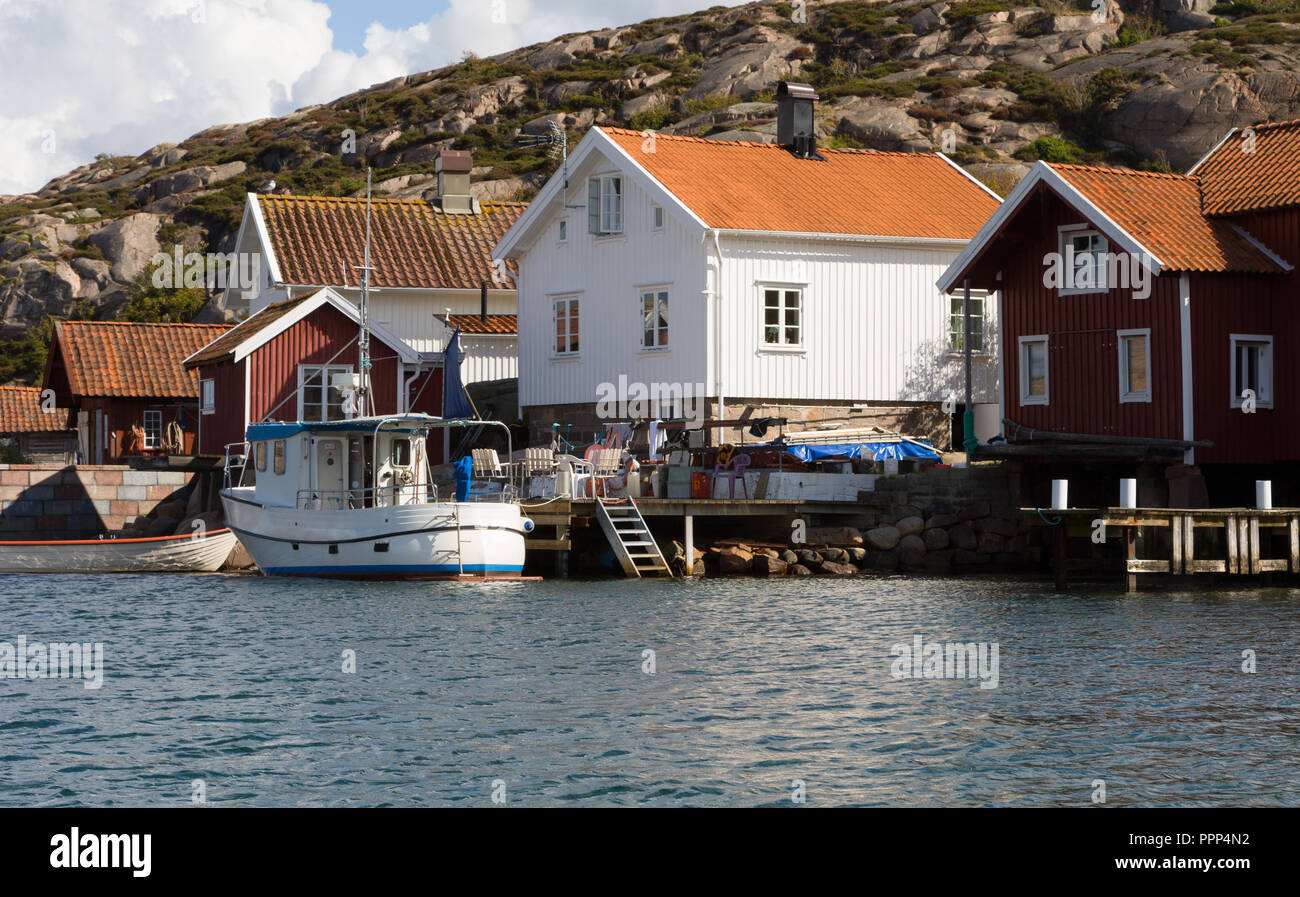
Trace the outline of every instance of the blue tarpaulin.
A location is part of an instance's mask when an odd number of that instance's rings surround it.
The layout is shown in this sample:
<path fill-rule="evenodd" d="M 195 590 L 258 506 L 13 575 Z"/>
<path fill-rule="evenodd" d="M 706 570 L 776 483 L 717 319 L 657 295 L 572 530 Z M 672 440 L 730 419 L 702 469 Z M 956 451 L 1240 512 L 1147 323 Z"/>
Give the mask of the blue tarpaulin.
<path fill-rule="evenodd" d="M 894 442 L 878 442 L 794 445 L 767 444 L 760 446 L 746 446 L 745 449 L 764 448 L 783 448 L 786 453 L 806 463 L 823 460 L 869 458 L 875 461 L 889 459 L 910 460 L 942 460 L 942 455 L 927 444 L 919 442 L 898 441 Z"/>
<path fill-rule="evenodd" d="M 445 365 L 443 385 L 444 389 L 442 417 L 450 419 L 455 418 L 468 418 L 473 416 L 473 410 L 461 378 L 461 351 L 459 345 L 460 328 L 457 328 L 448 344 L 445 354 Z"/>

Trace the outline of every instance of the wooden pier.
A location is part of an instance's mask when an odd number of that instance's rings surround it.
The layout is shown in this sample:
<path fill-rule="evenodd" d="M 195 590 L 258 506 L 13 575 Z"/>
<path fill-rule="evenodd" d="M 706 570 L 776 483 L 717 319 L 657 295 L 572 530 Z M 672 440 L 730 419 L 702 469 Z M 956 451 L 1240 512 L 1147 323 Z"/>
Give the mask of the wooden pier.
<path fill-rule="evenodd" d="M 1058 588 L 1066 588 L 1067 543 L 1070 536 L 1096 533 L 1100 525 L 1106 535 L 1113 528 L 1121 531 L 1125 550 L 1125 590 L 1136 591 L 1138 574 L 1191 575 L 1197 574 L 1256 575 L 1271 573 L 1300 573 L 1300 508 L 1262 509 L 1240 508 L 1186 509 L 1108 507 L 1095 509 L 1021 509 L 1031 520 L 1052 528 L 1053 567 Z M 1138 544 L 1145 528 L 1168 535 L 1157 540 L 1168 545 L 1166 558 L 1138 558 Z M 1223 533 L 1216 558 L 1198 552 L 1195 538 L 1198 531 Z M 1285 539 L 1284 556 L 1265 556 L 1280 530 Z"/>

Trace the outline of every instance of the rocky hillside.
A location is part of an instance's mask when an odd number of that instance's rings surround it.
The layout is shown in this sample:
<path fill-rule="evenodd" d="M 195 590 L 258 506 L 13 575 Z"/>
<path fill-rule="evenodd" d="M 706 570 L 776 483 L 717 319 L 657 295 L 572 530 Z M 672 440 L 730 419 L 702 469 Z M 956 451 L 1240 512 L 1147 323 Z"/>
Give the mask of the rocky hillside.
<path fill-rule="evenodd" d="M 228 251 L 247 191 L 262 189 L 300 193 L 355 194 L 364 187 L 364 163 L 374 166 L 379 194 L 419 197 L 433 189 L 432 157 L 443 147 L 469 148 L 476 154 L 475 190 L 481 198 L 529 198 L 556 166 L 543 148 L 517 146 L 519 135 L 543 133 L 554 120 L 566 129 L 572 146 L 591 125 L 605 123 L 726 139 L 771 140 L 774 130 L 773 86 L 784 77 L 810 82 L 820 91 L 820 134 L 832 146 L 945 151 L 1003 193 L 1035 158 L 1183 170 L 1233 126 L 1300 116 L 1300 0 L 1105 0 L 1104 21 L 1090 2 L 931 2 L 760 2 L 565 37 L 487 59 L 468 57 L 452 67 L 403 77 L 285 117 L 210 128 L 178 144 L 157 146 L 135 157 L 102 157 L 24 196 L 0 196 L 0 307 L 5 335 L 13 336 L 52 316 L 111 317 L 149 291 L 146 268 L 159 246 Z"/>

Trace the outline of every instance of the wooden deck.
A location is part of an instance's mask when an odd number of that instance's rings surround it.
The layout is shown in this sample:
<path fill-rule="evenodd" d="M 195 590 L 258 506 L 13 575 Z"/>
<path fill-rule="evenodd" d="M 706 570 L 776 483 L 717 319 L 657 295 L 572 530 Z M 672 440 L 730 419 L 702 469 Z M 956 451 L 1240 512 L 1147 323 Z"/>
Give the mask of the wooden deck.
<path fill-rule="evenodd" d="M 1054 527 L 1053 562 L 1058 588 L 1065 588 L 1066 548 L 1071 529 L 1095 532 L 1098 524 L 1122 530 L 1126 550 L 1125 563 L 1126 590 L 1135 591 L 1139 574 L 1187 575 L 1207 573 L 1231 575 L 1256 575 L 1274 572 L 1300 574 L 1300 508 L 1261 509 L 1241 508 L 1185 509 L 1107 507 L 1109 508 L 1055 510 L 1028 508 L 1021 509 L 1034 522 Z M 1169 553 L 1167 558 L 1138 558 L 1136 537 L 1146 528 L 1169 531 Z M 1221 557 L 1198 557 L 1195 537 L 1198 530 L 1222 531 L 1223 535 Z M 1284 531 L 1287 548 L 1284 557 L 1265 557 L 1263 548 L 1273 541 L 1269 536 L 1279 530 Z"/>

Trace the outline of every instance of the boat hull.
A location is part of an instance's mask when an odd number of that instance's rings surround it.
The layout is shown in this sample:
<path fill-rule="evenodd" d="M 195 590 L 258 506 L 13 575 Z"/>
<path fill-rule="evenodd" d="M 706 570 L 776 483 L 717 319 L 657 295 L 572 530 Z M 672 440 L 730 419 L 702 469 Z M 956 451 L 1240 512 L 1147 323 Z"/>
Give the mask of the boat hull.
<path fill-rule="evenodd" d="M 215 572 L 223 566 L 238 541 L 234 532 L 224 528 L 201 534 L 143 538 L 47 541 L 33 542 L 0 542 L 0 573 L 50 573 Z"/>
<path fill-rule="evenodd" d="M 467 575 L 490 578 L 517 578 L 522 574 L 525 551 L 522 513 L 516 504 L 489 502 L 441 502 L 346 510 L 295 509 L 259 505 L 251 499 L 252 489 L 228 489 L 221 493 L 227 521 L 263 574 L 357 578 L 410 579 L 459 579 Z"/>

